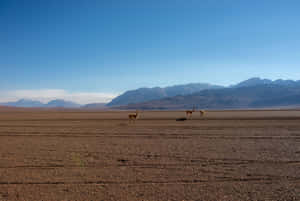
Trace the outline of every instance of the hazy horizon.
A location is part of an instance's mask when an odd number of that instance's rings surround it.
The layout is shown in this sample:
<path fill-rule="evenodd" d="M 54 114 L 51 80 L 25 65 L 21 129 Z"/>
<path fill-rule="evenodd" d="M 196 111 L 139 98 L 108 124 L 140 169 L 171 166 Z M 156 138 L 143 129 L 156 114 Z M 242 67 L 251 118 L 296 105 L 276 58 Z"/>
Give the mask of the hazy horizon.
<path fill-rule="evenodd" d="M 141 88 L 154 88 L 145 86 L 140 88 L 128 89 L 121 93 L 116 94 L 90 93 L 85 92 L 81 93 L 82 92 L 73 93 L 62 90 L 45 89 L 37 90 L 26 90 L 4 91 L 1 92 L 0 103 L 15 102 L 23 99 L 28 100 L 39 101 L 44 104 L 45 104 L 53 100 L 57 100 L 58 99 L 72 102 L 83 105 L 94 103 L 109 103 L 113 99 L 127 91 L 134 90 Z M 203 84 L 207 84 L 216 85 L 213 83 L 206 83 L 197 82 L 193 83 L 178 84 L 167 86 L 153 86 L 156 87 L 162 87 L 160 88 L 180 85 L 196 84 L 200 83 Z M 250 79 L 257 78 L 264 80 L 268 78 L 255 77 L 240 81 L 242 82 Z M 218 85 L 225 87 L 230 87 L 240 83 L 238 82 L 231 85 Z M 267 79 L 273 81 L 279 80 L 283 80 L 280 78 L 278 79 Z M 298 80 L 292 80 L 295 81 L 300 81 Z"/>

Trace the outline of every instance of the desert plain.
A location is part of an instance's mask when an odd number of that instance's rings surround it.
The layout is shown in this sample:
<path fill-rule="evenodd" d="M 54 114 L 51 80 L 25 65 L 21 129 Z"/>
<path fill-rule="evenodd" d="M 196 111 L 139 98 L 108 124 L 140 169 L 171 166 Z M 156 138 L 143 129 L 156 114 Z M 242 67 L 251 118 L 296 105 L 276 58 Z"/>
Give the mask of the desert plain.
<path fill-rule="evenodd" d="M 208 111 L 203 118 L 198 111 L 194 113 L 191 120 L 176 122 L 176 118 L 185 117 L 184 111 L 141 111 L 139 119 L 134 122 L 128 122 L 128 111 L 61 110 L 0 108 L 0 200 L 70 200 L 163 201 L 172 200 L 176 201 L 213 200 L 300 200 L 300 110 L 260 110 L 228 111 Z"/>

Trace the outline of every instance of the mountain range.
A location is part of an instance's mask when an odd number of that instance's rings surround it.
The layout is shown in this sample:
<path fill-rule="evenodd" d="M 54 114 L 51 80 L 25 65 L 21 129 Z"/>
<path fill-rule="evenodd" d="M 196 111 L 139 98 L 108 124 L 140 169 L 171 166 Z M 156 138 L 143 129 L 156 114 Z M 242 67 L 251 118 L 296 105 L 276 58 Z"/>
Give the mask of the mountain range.
<path fill-rule="evenodd" d="M 226 109 L 257 108 L 288 107 L 286 106 L 300 106 L 300 87 L 281 86 L 279 85 L 270 84 L 268 85 L 260 85 L 241 87 L 233 88 L 229 88 L 209 90 L 205 90 L 200 92 L 185 96 L 178 96 L 157 100 L 140 103 L 132 104 L 125 106 L 121 106 L 120 109 L 136 109 L 153 110 L 176 109 L 190 109 L 194 107 L 204 109 Z"/>
<path fill-rule="evenodd" d="M 296 81 L 291 80 L 287 80 L 279 79 L 274 81 L 267 79 L 262 79 L 258 77 L 255 77 L 241 82 L 235 85 L 231 86 L 232 87 L 243 87 L 259 85 L 272 85 L 270 84 L 281 86 L 300 86 L 300 80 Z"/>
<path fill-rule="evenodd" d="M 127 91 L 119 96 L 115 98 L 109 103 L 108 102 L 107 106 L 117 106 L 130 104 L 144 102 L 152 100 L 156 100 L 168 97 L 172 97 L 178 95 L 187 95 L 207 89 L 214 89 L 223 88 L 223 86 L 213 85 L 205 83 L 190 83 L 192 84 L 181 85 L 177 85 L 163 88 L 159 87 L 149 88 L 141 88 L 134 90 Z"/>
<path fill-rule="evenodd" d="M 228 87 L 203 83 L 197 83 L 171 86 L 163 88 L 159 87 L 149 88 L 141 88 L 134 90 L 127 91 L 114 99 L 108 104 L 100 103 L 93 103 L 85 105 L 81 105 L 73 102 L 59 99 L 53 100 L 45 104 L 41 102 L 32 100 L 22 99 L 15 102 L 0 103 L 0 105 L 18 107 L 35 107 L 58 108 L 56 107 L 71 108 L 100 109 L 106 108 L 119 109 L 186 109 L 194 107 L 208 109 L 223 109 L 256 108 L 285 107 L 300 107 L 300 81 L 286 80 L 279 79 L 274 81 L 267 79 L 255 78 L 249 79 Z"/>
<path fill-rule="evenodd" d="M 252 78 L 231 86 L 215 89 L 207 89 L 187 95 L 178 95 L 173 97 L 169 97 L 157 100 L 147 101 L 138 103 L 134 103 L 123 106 L 115 107 L 121 109 L 147 109 L 151 110 L 176 109 L 190 109 L 194 107 L 205 109 L 230 109 L 253 108 L 262 108 L 285 107 L 300 107 L 300 81 L 284 80 L 276 80 L 274 81 L 266 79 Z"/>
<path fill-rule="evenodd" d="M 52 100 L 45 104 L 39 101 L 32 100 L 26 99 L 21 99 L 15 102 L 12 102 L 0 103 L 0 105 L 4 106 L 21 107 L 36 107 L 55 108 L 59 108 L 57 107 L 66 108 L 77 108 L 81 107 L 81 105 L 70 101 L 66 101 L 61 99 Z"/>

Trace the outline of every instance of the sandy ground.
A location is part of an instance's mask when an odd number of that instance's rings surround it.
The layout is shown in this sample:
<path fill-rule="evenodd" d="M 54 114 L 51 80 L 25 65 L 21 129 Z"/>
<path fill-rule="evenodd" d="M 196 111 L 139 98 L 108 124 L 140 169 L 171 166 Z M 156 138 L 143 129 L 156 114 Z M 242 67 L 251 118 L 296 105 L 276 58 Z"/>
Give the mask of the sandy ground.
<path fill-rule="evenodd" d="M 185 112 L 142 112 L 140 118 L 134 123 L 128 123 L 128 112 L 111 112 L 71 110 L 62 111 L 46 110 L 10 109 L 0 108 L 0 200 L 126 200 L 130 201 L 203 200 L 300 200 L 300 111 L 208 111 L 204 117 L 200 117 L 200 113 L 194 113 L 191 120 L 180 122 L 174 119 L 185 116 Z"/>

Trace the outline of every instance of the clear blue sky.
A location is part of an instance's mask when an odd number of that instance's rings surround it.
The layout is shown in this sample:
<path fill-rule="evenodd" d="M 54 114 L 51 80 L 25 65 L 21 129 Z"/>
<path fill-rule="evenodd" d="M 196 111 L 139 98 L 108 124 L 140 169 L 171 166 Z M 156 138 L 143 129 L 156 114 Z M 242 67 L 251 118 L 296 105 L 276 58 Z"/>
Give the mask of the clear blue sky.
<path fill-rule="evenodd" d="M 204 82 L 227 85 L 235 83 L 254 76 L 273 79 L 281 78 L 300 80 L 300 0 L 135 0 L 0 0 L 0 90 L 21 90 L 60 89 L 72 92 L 87 92 L 118 93 L 130 89 L 146 86 L 152 87 L 195 82 Z"/>

